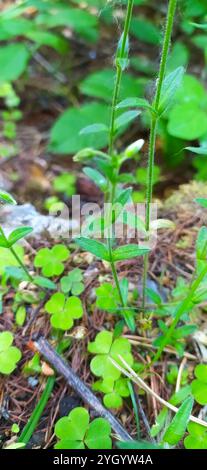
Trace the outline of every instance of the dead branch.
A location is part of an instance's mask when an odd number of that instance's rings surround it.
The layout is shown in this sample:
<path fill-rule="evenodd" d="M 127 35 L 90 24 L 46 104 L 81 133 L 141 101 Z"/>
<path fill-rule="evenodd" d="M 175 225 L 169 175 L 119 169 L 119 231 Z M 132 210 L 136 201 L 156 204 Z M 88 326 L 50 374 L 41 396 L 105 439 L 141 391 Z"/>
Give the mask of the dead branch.
<path fill-rule="evenodd" d="M 74 373 L 72 369 L 56 351 L 52 347 L 42 336 L 39 340 L 34 343 L 36 348 L 54 368 L 55 370 L 65 378 L 68 385 L 79 394 L 82 399 L 102 417 L 106 419 L 110 424 L 112 428 L 115 433 L 121 440 L 126 441 L 132 440 L 132 438 L 122 426 L 119 422 L 101 403 L 98 399 L 79 377 Z"/>

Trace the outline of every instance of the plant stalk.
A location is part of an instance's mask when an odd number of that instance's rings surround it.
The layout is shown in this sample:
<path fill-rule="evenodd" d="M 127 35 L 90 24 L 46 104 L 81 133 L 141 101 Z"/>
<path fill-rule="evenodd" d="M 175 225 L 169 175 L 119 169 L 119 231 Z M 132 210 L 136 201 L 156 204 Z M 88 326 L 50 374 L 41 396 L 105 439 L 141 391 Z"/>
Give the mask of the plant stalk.
<path fill-rule="evenodd" d="M 207 265 L 201 272 L 197 278 L 191 285 L 189 289 L 189 293 L 177 309 L 174 319 L 170 327 L 164 337 L 162 342 L 152 361 L 152 363 L 156 362 L 160 357 L 165 347 L 169 342 L 170 338 L 171 338 L 178 323 L 183 314 L 185 313 L 189 306 L 192 300 L 194 294 L 206 275 L 207 273 Z"/>
<path fill-rule="evenodd" d="M 157 131 L 157 126 L 159 118 L 158 112 L 160 103 L 160 100 L 163 82 L 165 77 L 166 66 L 172 33 L 173 26 L 175 13 L 176 9 L 177 0 L 169 0 L 166 22 L 163 44 L 160 64 L 157 83 L 154 100 L 153 106 L 154 112 L 151 117 L 150 133 L 149 142 L 148 165 L 147 185 L 146 198 L 146 208 L 145 225 L 146 231 L 149 231 L 150 225 L 150 207 L 152 202 L 153 184 L 153 175 L 155 154 L 155 150 Z M 145 310 L 146 292 L 147 275 L 148 267 L 148 260 L 149 256 L 147 252 L 144 258 L 143 283 L 143 293 L 142 304 L 143 310 Z"/>
<path fill-rule="evenodd" d="M 30 274 L 28 270 L 20 258 L 15 251 L 13 247 L 8 245 L 8 241 L 6 236 L 2 227 L 0 225 L 0 232 L 2 236 L 5 241 L 5 244 L 7 244 L 6 248 L 9 249 L 12 254 L 15 258 L 18 263 L 24 271 L 26 274 L 28 278 L 31 282 L 35 282 L 34 281 L 33 277 Z"/>
<path fill-rule="evenodd" d="M 112 102 L 111 113 L 110 125 L 109 136 L 109 155 L 113 156 L 114 146 L 115 123 L 116 109 L 122 76 L 123 71 L 120 65 L 116 65 L 116 76 L 114 89 Z M 134 0 L 128 0 L 126 16 L 125 20 L 123 33 L 123 37 L 119 59 L 124 59 L 126 47 L 131 21 L 133 9 Z"/>
<path fill-rule="evenodd" d="M 109 129 L 109 147 L 108 152 L 110 156 L 114 159 L 115 166 L 117 166 L 117 160 L 115 155 L 114 157 L 114 146 L 115 126 L 116 108 L 118 101 L 120 87 L 123 71 L 122 67 L 117 62 L 116 67 L 116 74 L 115 83 L 112 101 L 111 112 L 110 124 Z M 119 60 L 125 59 L 125 54 L 128 37 L 132 16 L 134 0 L 128 0 L 122 40 L 121 49 L 119 55 Z M 110 227 L 109 227 L 107 240 L 108 248 L 110 256 L 110 263 L 113 276 L 120 300 L 121 305 L 124 309 L 126 306 L 122 294 L 119 281 L 118 276 L 112 254 L 111 235 Z M 112 209 L 114 201 L 116 190 L 116 183 L 112 183 L 110 190 L 109 204 L 110 204 L 109 218 L 110 224 L 112 221 Z"/>

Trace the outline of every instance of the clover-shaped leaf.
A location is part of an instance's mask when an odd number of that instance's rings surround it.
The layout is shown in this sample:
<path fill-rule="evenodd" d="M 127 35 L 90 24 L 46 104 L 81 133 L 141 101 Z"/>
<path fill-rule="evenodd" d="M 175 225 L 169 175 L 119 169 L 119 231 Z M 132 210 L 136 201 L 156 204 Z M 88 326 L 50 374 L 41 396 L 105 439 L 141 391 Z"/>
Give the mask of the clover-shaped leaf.
<path fill-rule="evenodd" d="M 96 293 L 97 297 L 96 304 L 98 308 L 109 311 L 117 309 L 119 302 L 119 296 L 116 288 L 114 288 L 112 284 L 108 283 L 103 283 L 101 286 L 96 289 Z"/>
<path fill-rule="evenodd" d="M 84 288 L 82 271 L 78 268 L 74 268 L 67 276 L 62 277 L 61 282 L 61 289 L 63 293 L 67 293 L 71 292 L 73 296 L 74 295 L 79 295 L 83 292 Z"/>
<path fill-rule="evenodd" d="M 21 353 L 19 349 L 13 346 L 12 347 L 13 340 L 13 336 L 11 332 L 6 331 L 1 333 L 0 334 L 0 373 L 9 375 L 16 368 L 16 364 L 21 358 Z"/>
<path fill-rule="evenodd" d="M 207 450 L 207 428 L 199 424 L 193 422 L 189 422 L 187 429 L 189 433 L 189 434 L 184 440 L 184 445 L 186 449 L 203 449 Z"/>
<path fill-rule="evenodd" d="M 126 362 L 131 366 L 133 363 L 133 357 L 131 353 L 131 345 L 129 341 L 125 338 L 121 337 L 113 341 L 113 333 L 106 331 L 101 331 L 96 337 L 95 342 L 89 343 L 88 348 L 89 352 L 97 355 L 91 360 L 90 367 L 93 374 L 99 377 L 103 377 L 104 379 L 107 377 L 112 377 L 114 381 L 120 377 L 121 373 L 116 367 L 112 364 L 111 359 L 113 359 L 120 364 L 119 355 L 123 356 Z"/>
<path fill-rule="evenodd" d="M 64 266 L 63 262 L 67 260 L 70 254 L 69 250 L 62 244 L 56 244 L 52 249 L 44 248 L 40 249 L 35 257 L 34 266 L 42 269 L 42 274 L 47 277 L 58 276 L 64 271 Z"/>
<path fill-rule="evenodd" d="M 83 313 L 83 309 L 81 301 L 78 297 L 72 296 L 68 298 L 62 293 L 58 292 L 53 294 L 49 300 L 45 305 L 45 309 L 47 313 L 51 314 L 51 325 L 55 328 L 63 330 L 69 330 L 73 325 L 74 319 L 78 319 L 82 317 Z"/>
<path fill-rule="evenodd" d="M 196 377 L 196 379 L 192 381 L 191 388 L 192 386 L 192 393 L 196 401 L 201 405 L 206 405 L 207 403 L 207 365 L 202 364 L 198 364 L 200 365 L 197 365 L 194 371 L 194 373 Z"/>
<path fill-rule="evenodd" d="M 108 408 L 112 408 L 117 409 L 123 406 L 123 402 L 122 398 L 127 397 L 130 395 L 129 388 L 128 389 L 127 379 L 123 378 L 119 378 L 119 379 L 115 381 L 112 377 L 106 377 L 105 379 L 101 380 L 98 381 L 93 384 L 93 390 L 98 391 L 99 391 L 105 394 L 103 399 L 104 405 Z"/>
<path fill-rule="evenodd" d="M 89 425 L 89 414 L 86 409 L 81 407 L 77 407 L 71 411 L 67 417 L 63 417 L 56 423 L 55 428 L 55 432 L 56 436 L 60 439 L 55 445 L 55 449 L 85 449 L 85 447 L 92 449 L 110 449 L 112 445 L 110 436 L 111 432 L 111 428 L 109 424 L 106 420 L 102 418 L 98 418 L 94 420 Z"/>

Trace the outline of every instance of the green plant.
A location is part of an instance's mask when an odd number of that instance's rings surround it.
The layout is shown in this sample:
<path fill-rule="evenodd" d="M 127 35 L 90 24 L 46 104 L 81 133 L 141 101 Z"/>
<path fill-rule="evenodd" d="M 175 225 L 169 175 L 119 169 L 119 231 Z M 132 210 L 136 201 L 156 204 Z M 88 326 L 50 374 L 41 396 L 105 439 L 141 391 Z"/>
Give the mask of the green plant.
<path fill-rule="evenodd" d="M 72 410 L 67 417 L 60 418 L 55 425 L 55 433 L 59 440 L 55 445 L 55 449 L 83 449 L 87 448 L 92 449 L 111 449 L 112 445 L 111 437 L 110 436 L 111 432 L 111 428 L 109 424 L 106 420 L 102 418 L 98 418 L 94 419 L 90 424 L 89 420 L 90 420 L 88 411 L 85 408 L 79 407 Z"/>
<path fill-rule="evenodd" d="M 192 387 L 192 393 L 195 399 L 198 403 L 202 405 L 206 405 L 207 403 L 207 366 L 203 364 L 200 364 L 196 366 L 194 371 L 196 378 L 197 379 L 193 380 L 191 385 Z"/>
<path fill-rule="evenodd" d="M 113 334 L 107 331 L 103 331 L 98 333 L 95 339 L 95 341 L 88 344 L 88 348 L 89 352 L 96 355 L 92 360 L 90 366 L 92 371 L 95 375 L 100 376 L 106 379 L 107 376 L 111 377 L 115 380 L 119 378 L 121 374 L 117 368 L 111 363 L 110 357 L 119 360 L 118 356 L 123 354 L 127 362 L 131 365 L 133 362 L 133 358 L 131 352 L 131 346 L 128 340 L 124 338 L 120 338 L 113 340 Z"/>
<path fill-rule="evenodd" d="M 21 354 L 20 350 L 16 347 L 12 346 L 13 340 L 14 339 L 12 333 L 8 331 L 3 331 L 5 332 L 0 333 L 0 373 L 5 374 L 7 375 L 11 373 L 15 370 L 17 362 L 21 359 Z"/>
<path fill-rule="evenodd" d="M 64 270 L 64 266 L 63 262 L 67 260 L 70 256 L 70 252 L 66 246 L 61 244 L 56 244 L 52 249 L 46 248 L 41 248 L 35 257 L 34 262 L 34 267 L 41 268 L 43 276 L 49 277 L 58 276 L 62 274 Z"/>
<path fill-rule="evenodd" d="M 104 394 L 103 401 L 104 405 L 108 408 L 112 408 L 114 409 L 121 408 L 123 405 L 123 398 L 126 398 L 130 396 L 127 379 L 122 378 L 122 377 L 116 380 L 115 381 L 113 376 L 105 376 L 107 377 L 102 380 L 96 381 L 93 385 L 93 390 L 102 392 Z"/>
<path fill-rule="evenodd" d="M 83 313 L 83 309 L 81 301 L 78 297 L 72 296 L 67 298 L 63 293 L 58 292 L 53 294 L 49 300 L 45 305 L 45 311 L 51 315 L 51 325 L 55 328 L 63 330 L 68 330 L 73 326 L 74 320 L 82 317 Z"/>
<path fill-rule="evenodd" d="M 187 430 L 189 434 L 185 437 L 184 441 L 184 445 L 186 449 L 207 449 L 207 433 L 206 428 L 198 424 L 191 422 L 189 424 L 188 422 Z"/>
<path fill-rule="evenodd" d="M 61 286 L 61 289 L 64 294 L 70 293 L 73 295 L 80 295 L 84 290 L 83 276 L 82 272 L 79 268 L 75 268 L 66 276 L 62 277 L 60 282 Z"/>
<path fill-rule="evenodd" d="M 69 173 L 62 173 L 54 179 L 53 184 L 54 190 L 57 192 L 63 193 L 68 197 L 73 196 L 71 195 L 75 194 L 75 184 L 76 180 L 75 176 Z"/>

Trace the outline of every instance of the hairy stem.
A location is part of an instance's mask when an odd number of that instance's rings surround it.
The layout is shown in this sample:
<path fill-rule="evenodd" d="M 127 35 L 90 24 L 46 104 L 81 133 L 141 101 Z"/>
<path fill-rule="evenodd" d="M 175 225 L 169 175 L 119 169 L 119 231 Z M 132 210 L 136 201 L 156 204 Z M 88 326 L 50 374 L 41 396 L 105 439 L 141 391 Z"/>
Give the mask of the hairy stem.
<path fill-rule="evenodd" d="M 109 146 L 108 153 L 114 160 L 117 174 L 117 158 L 113 155 L 114 151 L 115 124 L 116 112 L 116 108 L 118 101 L 120 86 L 123 72 L 123 68 L 121 66 L 117 61 L 116 68 L 116 74 L 111 110 L 111 114 L 109 130 Z M 121 49 L 119 52 L 119 61 L 124 60 L 125 56 L 128 37 L 131 21 L 133 9 L 134 0 L 128 0 L 125 20 L 123 34 L 122 36 Z M 111 268 L 115 284 L 119 295 L 120 303 L 122 307 L 126 307 L 122 294 L 118 276 L 112 254 L 111 235 L 110 225 L 109 227 L 107 241 L 109 253 L 110 253 L 110 260 Z M 110 207 L 109 214 L 109 224 L 113 223 L 112 222 L 112 210 L 114 202 L 116 191 L 116 182 L 111 184 L 109 200 Z M 123 313 L 124 316 L 124 310 Z"/>
<path fill-rule="evenodd" d="M 114 89 L 112 102 L 111 113 L 109 136 L 109 155 L 113 156 L 114 146 L 115 123 L 116 109 L 122 76 L 123 71 L 120 65 L 116 65 L 116 76 Z M 126 16 L 124 26 L 122 42 L 119 58 L 120 60 L 125 58 L 125 53 L 131 21 L 133 9 L 134 0 L 128 0 Z"/>
<path fill-rule="evenodd" d="M 153 109 L 154 107 L 154 112 L 151 118 L 150 133 L 149 143 L 148 166 L 147 186 L 146 197 L 146 209 L 145 226 L 147 231 L 149 231 L 150 223 L 150 208 L 152 200 L 153 186 L 153 175 L 155 152 L 155 148 L 157 132 L 157 126 L 159 117 L 158 113 L 162 88 L 163 83 L 165 75 L 167 59 L 170 46 L 172 32 L 177 0 L 169 0 L 163 44 L 160 64 L 157 83 L 154 100 Z M 145 310 L 146 290 L 147 275 L 148 265 L 148 259 L 149 255 L 147 253 L 145 256 L 143 278 L 143 297 L 142 306 Z"/>

